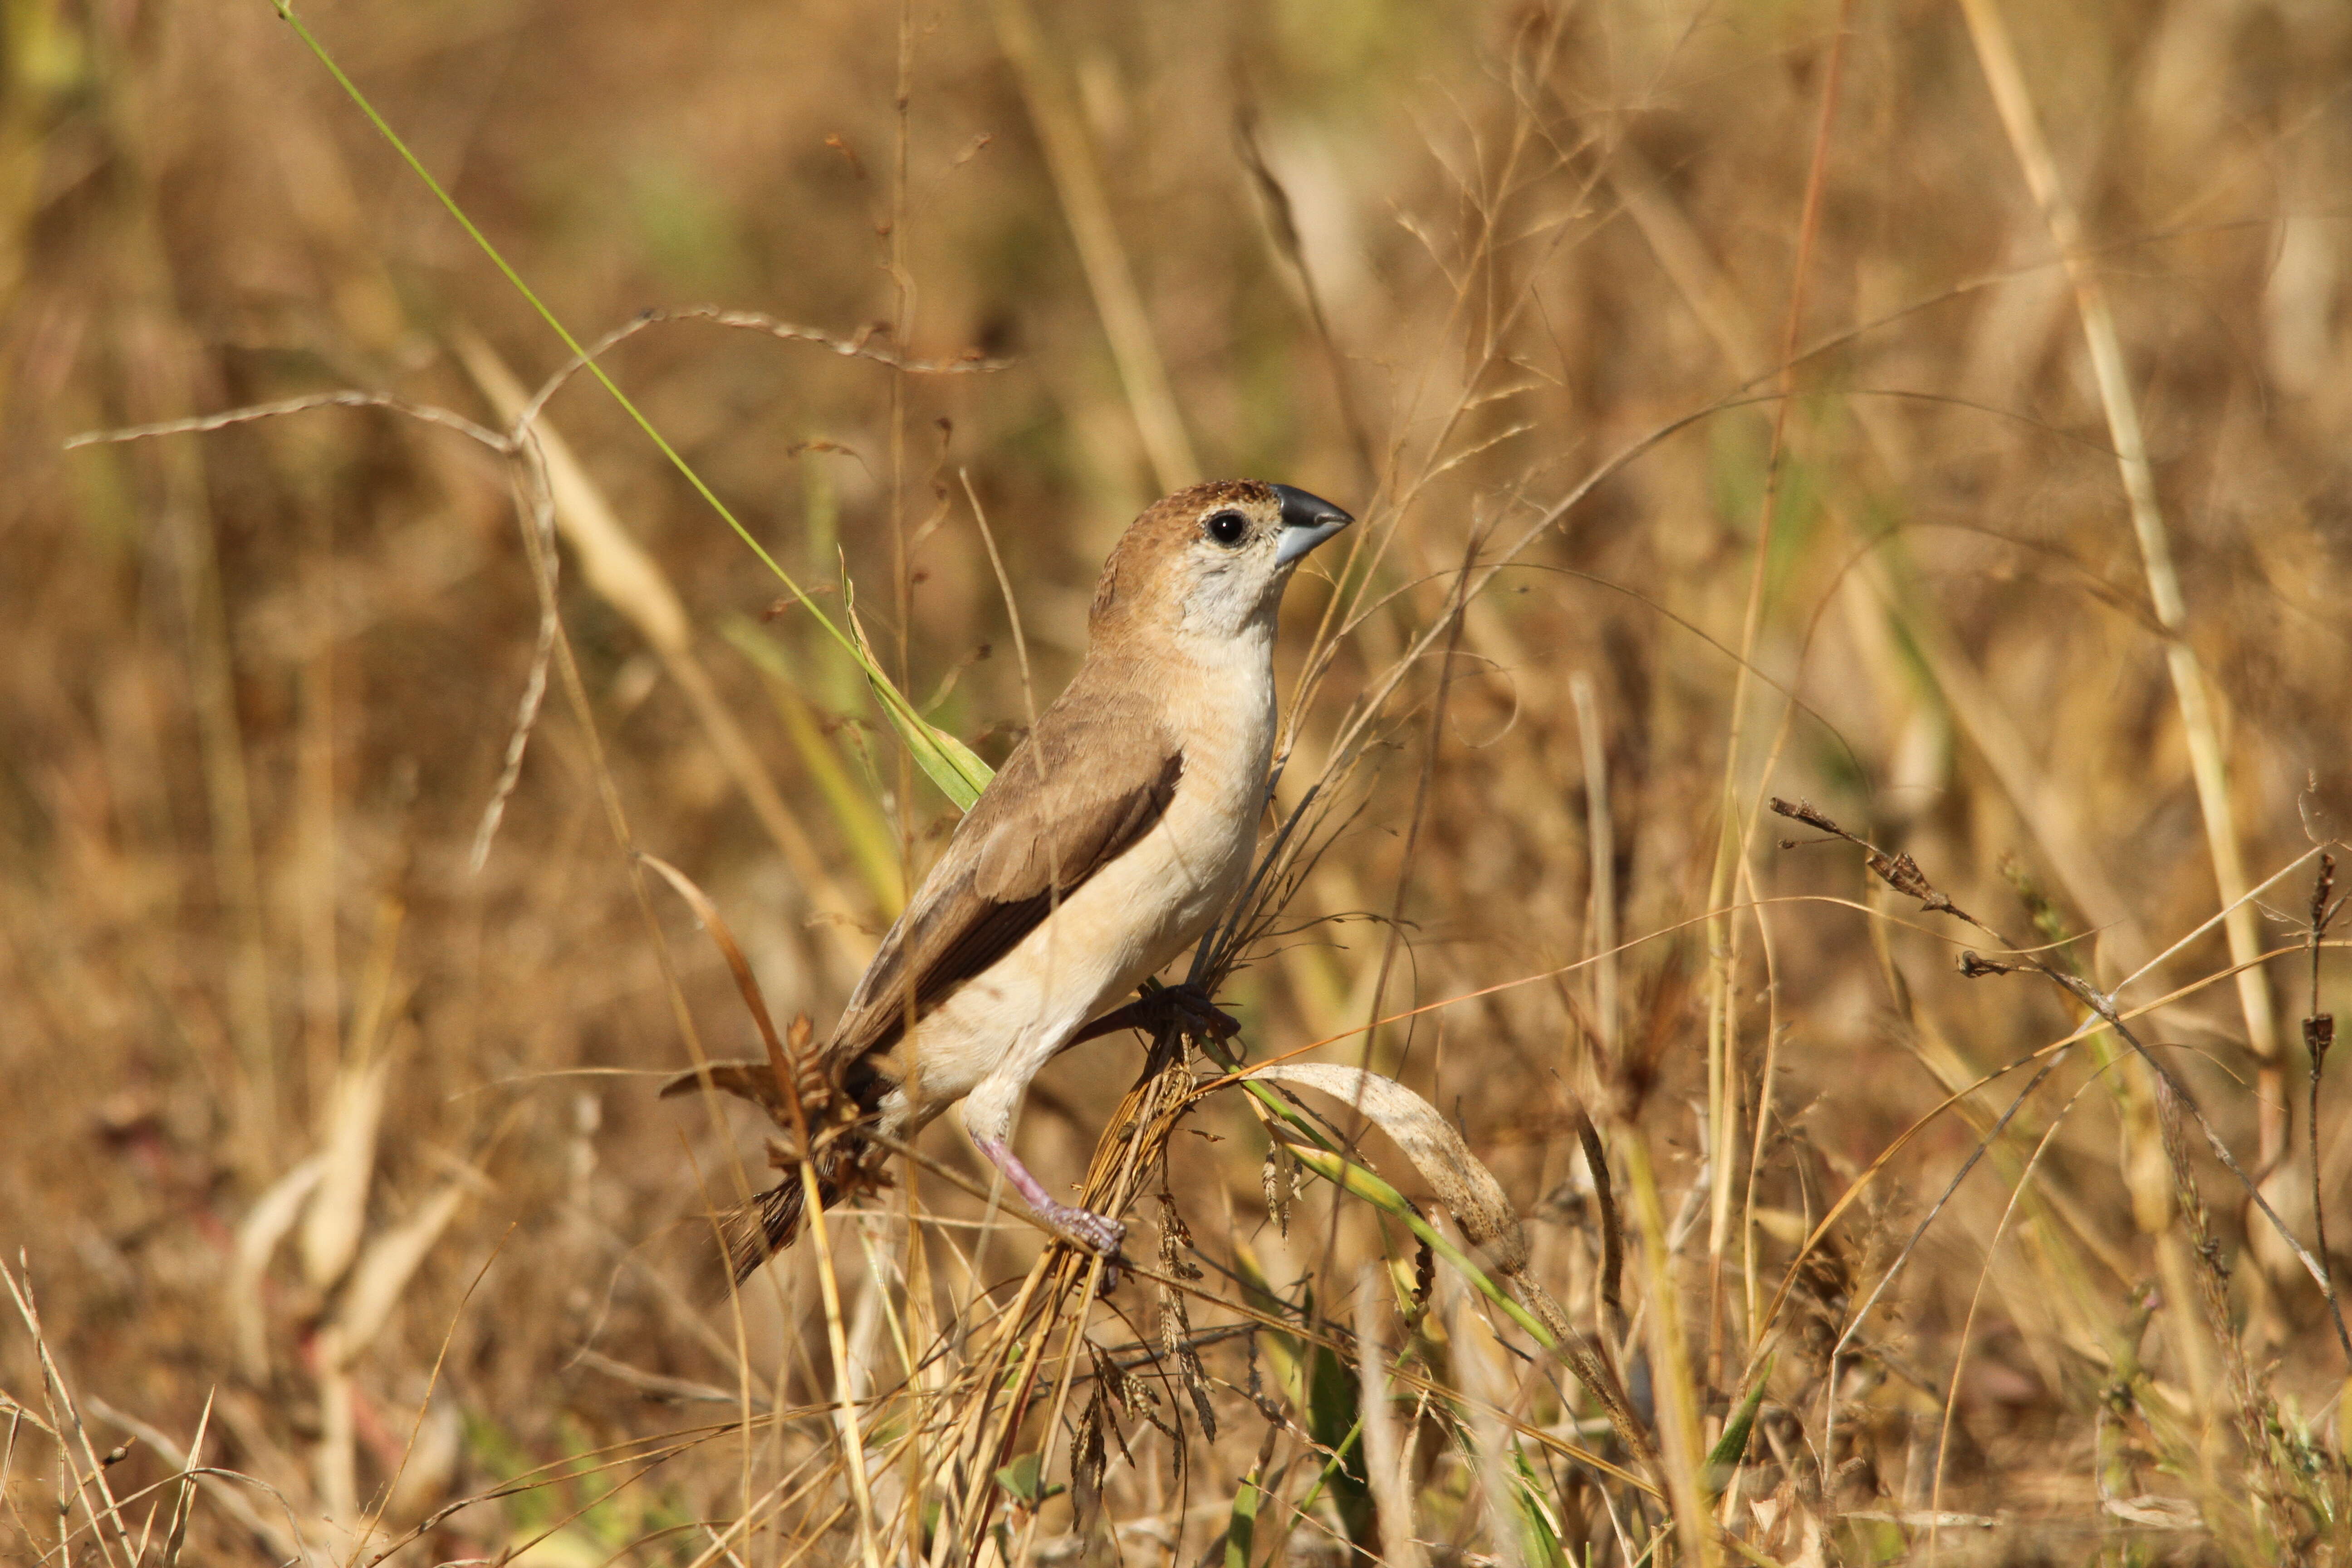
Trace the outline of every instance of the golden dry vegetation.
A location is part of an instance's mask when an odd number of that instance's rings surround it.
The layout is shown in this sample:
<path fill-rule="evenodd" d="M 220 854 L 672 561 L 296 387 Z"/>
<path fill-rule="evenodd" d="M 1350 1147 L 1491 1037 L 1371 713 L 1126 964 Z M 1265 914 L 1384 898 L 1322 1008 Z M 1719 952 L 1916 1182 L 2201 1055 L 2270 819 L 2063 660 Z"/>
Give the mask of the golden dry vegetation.
<path fill-rule="evenodd" d="M 283 18 L 262 0 L 0 5 L 0 1558 L 12 1563 L 1488 1563 L 2347 1561 L 2347 1344 L 2319 1284 L 2352 1159 L 2315 1016 L 2352 1001 L 2323 879 L 2351 803 L 2352 10 L 2333 0 L 1107 4 L 329 4 Z M 830 1017 L 955 814 L 833 625 L 854 606 L 892 692 L 993 763 L 1077 660 L 1093 572 L 1141 503 L 1202 473 L 1297 482 L 1364 518 L 1291 592 L 1280 664 L 1293 731 L 1258 904 L 1205 959 L 1250 1062 L 1328 1067 L 1244 1084 L 1176 1041 L 1092 1043 L 1048 1069 L 1019 1135 L 1032 1163 L 1134 1222 L 1117 1291 L 1000 1205 L 950 1125 L 736 1295 L 710 1260 L 709 1215 L 797 1162 L 752 1106 L 656 1089 L 698 1059 L 761 1054 L 727 941 L 779 1019 Z M 516 279 L 597 357 L 678 462 L 584 373 Z M 270 417 L 68 447 L 71 437 L 292 403 Z M 481 232 L 446 211 L 362 100 Z"/>

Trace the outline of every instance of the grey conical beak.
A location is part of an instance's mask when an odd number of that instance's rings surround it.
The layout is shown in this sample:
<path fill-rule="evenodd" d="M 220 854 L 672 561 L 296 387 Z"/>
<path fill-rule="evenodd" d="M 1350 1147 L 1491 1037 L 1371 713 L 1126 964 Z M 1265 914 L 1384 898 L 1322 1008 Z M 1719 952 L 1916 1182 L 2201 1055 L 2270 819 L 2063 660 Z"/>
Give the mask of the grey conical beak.
<path fill-rule="evenodd" d="M 1282 529 L 1278 538 L 1276 563 L 1280 567 L 1296 562 L 1354 521 L 1351 515 L 1332 503 L 1293 487 L 1277 484 L 1271 487 L 1281 502 Z"/>

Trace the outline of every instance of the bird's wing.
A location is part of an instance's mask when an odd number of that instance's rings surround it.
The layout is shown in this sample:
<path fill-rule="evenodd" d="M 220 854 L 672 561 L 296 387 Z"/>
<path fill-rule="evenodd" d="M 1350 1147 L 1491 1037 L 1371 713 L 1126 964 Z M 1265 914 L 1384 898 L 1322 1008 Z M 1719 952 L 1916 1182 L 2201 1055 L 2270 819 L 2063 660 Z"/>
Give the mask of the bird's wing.
<path fill-rule="evenodd" d="M 1111 692 L 1081 679 L 1049 710 L 960 824 L 948 848 L 883 942 L 838 1022 L 826 1055 L 843 1066 L 894 1045 L 910 1016 L 919 1019 L 1019 943 L 1058 903 L 1142 837 L 1166 814 L 1182 772 L 1182 752 L 1149 694 Z"/>

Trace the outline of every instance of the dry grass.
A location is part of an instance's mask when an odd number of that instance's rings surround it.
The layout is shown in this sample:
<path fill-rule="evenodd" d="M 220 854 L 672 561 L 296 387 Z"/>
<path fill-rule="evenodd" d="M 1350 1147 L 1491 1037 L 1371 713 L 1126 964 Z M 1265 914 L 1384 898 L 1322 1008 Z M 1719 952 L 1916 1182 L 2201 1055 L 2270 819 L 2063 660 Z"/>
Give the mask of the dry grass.
<path fill-rule="evenodd" d="M 108 8 L 24 1 L 0 17 L 0 1559 L 30 1563 L 1399 1563 L 2352 1561 L 2342 1332 L 2322 1288 L 2352 1160 L 2323 1063 L 2347 984 L 2326 868 L 2352 803 L 2352 11 L 2327 5 L 1948 5 L 1114 7 L 1042 0 L 940 7 L 336 5 L 303 21 L 502 256 L 677 452 L 665 458 L 262 0 Z M 955 813 L 931 774 L 996 762 L 1079 655 L 1092 572 L 1127 517 L 1192 468 L 1296 481 L 1361 512 L 1352 553 L 1294 589 L 1282 659 L 1292 737 L 1255 896 L 1194 963 L 1246 1026 L 1234 1050 L 1102 1040 L 1048 1069 L 1020 1133 L 1034 1163 L 1138 1221 L 1117 1291 L 996 1203 L 949 1125 L 737 1295 L 711 1264 L 710 1219 L 823 1130 L 823 1097 L 657 1099 L 669 1075 L 826 1020 Z M 873 661 L 948 738 L 922 759 L 845 643 L 851 598 Z M 268 416 L 67 450 L 73 435 L 282 405 Z"/>

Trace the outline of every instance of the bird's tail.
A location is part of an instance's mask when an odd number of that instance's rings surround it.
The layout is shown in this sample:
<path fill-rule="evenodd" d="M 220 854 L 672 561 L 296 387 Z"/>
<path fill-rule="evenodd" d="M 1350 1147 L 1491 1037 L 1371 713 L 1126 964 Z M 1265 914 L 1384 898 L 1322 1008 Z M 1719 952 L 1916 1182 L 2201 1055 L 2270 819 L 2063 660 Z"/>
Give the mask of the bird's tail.
<path fill-rule="evenodd" d="M 719 1218 L 719 1241 L 733 1280 L 739 1286 L 796 1238 L 804 1218 L 806 1189 L 796 1162 L 781 1163 L 782 1181 L 774 1187 L 726 1211 Z M 835 1181 L 835 1163 L 819 1156 L 817 1191 L 822 1206 L 830 1210 L 848 1190 L 848 1184 Z M 862 1138 L 856 1147 L 841 1151 L 855 1167 L 864 1151 Z"/>
<path fill-rule="evenodd" d="M 805 1205 L 804 1190 L 795 1173 L 774 1187 L 723 1212 L 718 1221 L 719 1241 L 733 1282 L 740 1287 L 768 1259 L 789 1246 L 799 1231 Z"/>
<path fill-rule="evenodd" d="M 830 1208 L 850 1191 L 867 1191 L 889 1184 L 880 1168 L 882 1152 L 865 1134 L 887 1082 L 868 1063 L 851 1063 L 845 1089 L 813 1072 L 804 1072 L 798 1085 L 798 1105 L 792 1104 L 782 1090 L 786 1068 L 772 1056 L 770 1060 L 708 1063 L 671 1078 L 659 1091 L 663 1099 L 714 1089 L 757 1103 L 779 1128 L 791 1133 L 805 1116 L 814 1152 L 817 1195 L 822 1207 Z M 769 1161 L 782 1177 L 776 1186 L 717 1215 L 719 1243 L 731 1277 L 738 1286 L 793 1241 L 805 1216 L 806 1191 L 798 1154 L 772 1138 Z M 810 1064 L 808 1020 L 795 1017 L 789 1037 L 791 1058 Z"/>

